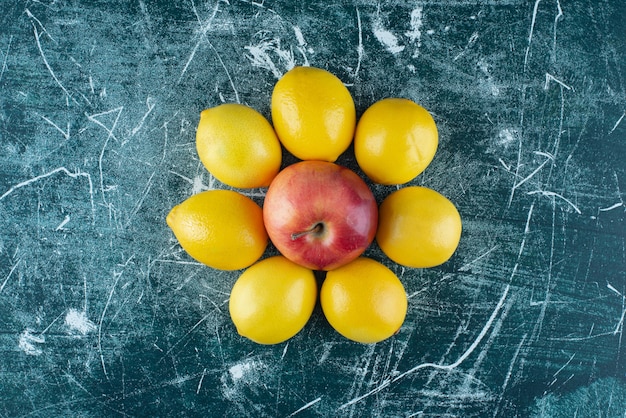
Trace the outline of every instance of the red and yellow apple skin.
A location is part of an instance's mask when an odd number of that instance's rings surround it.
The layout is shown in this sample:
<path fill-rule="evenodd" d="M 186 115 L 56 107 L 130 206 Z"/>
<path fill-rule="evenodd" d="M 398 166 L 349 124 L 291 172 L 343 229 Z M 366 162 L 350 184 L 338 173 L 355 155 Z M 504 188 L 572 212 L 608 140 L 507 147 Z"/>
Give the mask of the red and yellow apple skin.
<path fill-rule="evenodd" d="M 378 222 L 378 209 L 374 196 L 365 182 L 352 170 L 333 163 L 320 161 L 303 161 L 287 167 L 278 174 L 269 186 L 264 202 L 263 211 L 264 223 L 271 241 L 285 257 L 298 264 L 314 270 L 333 270 L 353 260 L 363 253 L 374 239 Z"/>

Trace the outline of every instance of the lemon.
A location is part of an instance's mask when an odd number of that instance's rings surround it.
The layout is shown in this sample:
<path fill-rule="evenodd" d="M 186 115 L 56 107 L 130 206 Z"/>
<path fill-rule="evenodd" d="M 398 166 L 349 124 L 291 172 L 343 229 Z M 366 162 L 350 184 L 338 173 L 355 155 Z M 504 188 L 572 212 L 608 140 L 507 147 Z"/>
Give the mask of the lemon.
<path fill-rule="evenodd" d="M 320 300 L 323 312 L 331 326 L 344 337 L 362 343 L 375 343 L 388 338 L 397 333 L 405 319 L 408 304 L 405 290 L 400 280 L 389 268 L 374 260 L 365 257 L 361 257 L 339 268 L 328 272 L 320 290 Z"/>
<path fill-rule="evenodd" d="M 354 141 L 355 156 L 358 164 L 365 174 L 374 182 L 386 185 L 403 184 L 412 180 L 428 166 L 434 157 L 438 144 L 438 133 L 436 125 L 430 113 L 424 108 L 410 100 L 398 98 L 388 98 L 376 102 L 365 111 L 357 124 Z"/>
<path fill-rule="evenodd" d="M 403 188 L 394 192 L 384 199 L 379 208 L 379 223 L 376 239 L 378 244 L 384 253 L 392 260 L 404 266 L 420 268 L 433 267 L 441 264 L 448 260 L 456 250 L 460 240 L 462 229 L 462 224 L 460 216 L 454 204 L 440 193 L 425 187 L 414 186 Z"/>
<path fill-rule="evenodd" d="M 267 246 L 268 238 L 263 222 L 262 211 L 260 207 L 249 198 L 237 192 L 229 190 L 212 190 L 199 193 L 190 197 L 172 209 L 165 220 L 174 233 L 180 244 L 189 255 L 198 261 L 216 269 L 229 270 L 238 270 L 249 266 L 259 259 Z"/>
<path fill-rule="evenodd" d="M 353 138 L 356 121 L 356 112 L 352 97 L 339 78 L 325 70 L 312 67 L 294 67 L 277 82 L 273 90 L 271 101 L 271 111 L 273 124 L 280 141 L 288 151 L 298 158 L 304 160 L 320 160 L 334 162 L 349 146 Z"/>
<path fill-rule="evenodd" d="M 317 292 L 317 285 L 313 272 L 290 261 L 282 256 L 274 256 L 256 263 L 243 272 L 234 285 L 231 291 L 229 303 L 229 311 L 233 322 L 239 334 L 257 343 L 264 344 L 276 344 L 284 341 L 296 335 L 306 324 L 312 313 L 316 302 Z"/>
<path fill-rule="evenodd" d="M 254 109 L 244 105 L 231 103 L 221 105 L 202 111 L 196 133 L 196 148 L 201 161 L 207 170 L 220 181 L 230 186 L 240 188 L 267 187 L 280 169 L 282 157 L 281 147 L 275 132 L 266 118 Z"/>

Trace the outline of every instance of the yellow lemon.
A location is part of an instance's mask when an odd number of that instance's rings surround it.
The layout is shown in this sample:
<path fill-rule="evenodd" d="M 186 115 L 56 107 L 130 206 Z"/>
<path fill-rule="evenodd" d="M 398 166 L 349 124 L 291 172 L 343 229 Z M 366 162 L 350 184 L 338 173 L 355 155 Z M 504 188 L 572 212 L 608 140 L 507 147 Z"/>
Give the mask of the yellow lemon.
<path fill-rule="evenodd" d="M 438 144 L 438 132 L 434 120 L 427 110 L 410 100 L 397 98 L 388 98 L 376 102 L 365 111 L 357 124 L 354 141 L 355 156 L 358 164 L 366 175 L 374 182 L 387 185 L 403 184 L 412 180 L 428 166 L 434 157 Z"/>
<path fill-rule="evenodd" d="M 267 187 L 280 169 L 282 154 L 281 147 L 275 132 L 266 118 L 254 109 L 244 105 L 231 103 L 221 105 L 202 111 L 196 133 L 196 148 L 201 161 L 207 170 L 217 179 L 230 186 L 240 188 Z"/>
<path fill-rule="evenodd" d="M 402 284 L 396 275 L 384 265 L 372 259 L 361 257 L 339 268 L 328 272 L 320 290 L 320 300 L 323 311 L 328 321 L 333 328 L 346 338 L 363 343 L 375 343 L 391 337 L 399 330 L 405 318 L 408 304 L 406 293 Z"/>
<path fill-rule="evenodd" d="M 414 186 L 403 188 L 394 192 L 384 199 L 379 208 L 379 223 L 376 239 L 381 249 L 390 259 L 404 266 L 419 268 L 433 267 L 442 264 L 450 258 L 459 244 L 462 228 L 461 218 L 454 204 L 444 196 L 433 190 L 425 187 Z"/>
<path fill-rule="evenodd" d="M 263 222 L 262 209 L 251 199 L 237 192 L 229 190 L 212 190 L 199 193 L 190 197 L 172 209 L 165 220 L 174 233 L 180 244 L 189 255 L 198 261 L 216 269 L 227 270 L 238 270 L 249 266 L 259 259 L 267 246 L 268 238 Z"/>
<path fill-rule="evenodd" d="M 312 313 L 316 302 L 317 292 L 317 285 L 313 272 L 290 261 L 282 256 L 275 256 L 263 260 L 253 265 L 243 272 L 232 288 L 229 303 L 229 310 L 232 320 L 240 335 L 260 344 L 276 344 L 284 341 L 296 335 L 306 324 Z"/>
<path fill-rule="evenodd" d="M 321 160 L 333 162 L 347 149 L 353 138 L 356 121 L 356 114 L 353 100 L 348 90 L 336 76 L 325 70 L 312 67 L 294 67 L 277 82 L 273 90 L 271 101 L 271 111 L 273 124 L 280 141 L 290 153 L 302 160 Z"/>

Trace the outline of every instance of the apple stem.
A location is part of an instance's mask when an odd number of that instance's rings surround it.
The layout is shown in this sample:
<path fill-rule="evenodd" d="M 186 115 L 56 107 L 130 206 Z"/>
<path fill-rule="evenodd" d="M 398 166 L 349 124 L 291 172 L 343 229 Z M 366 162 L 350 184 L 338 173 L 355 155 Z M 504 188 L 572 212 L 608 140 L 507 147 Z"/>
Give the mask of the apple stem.
<path fill-rule="evenodd" d="M 324 228 L 324 224 L 321 222 L 315 223 L 312 227 L 307 230 L 295 233 L 292 233 L 291 236 L 292 241 L 294 241 L 303 236 L 309 234 L 318 234 L 322 232 Z"/>

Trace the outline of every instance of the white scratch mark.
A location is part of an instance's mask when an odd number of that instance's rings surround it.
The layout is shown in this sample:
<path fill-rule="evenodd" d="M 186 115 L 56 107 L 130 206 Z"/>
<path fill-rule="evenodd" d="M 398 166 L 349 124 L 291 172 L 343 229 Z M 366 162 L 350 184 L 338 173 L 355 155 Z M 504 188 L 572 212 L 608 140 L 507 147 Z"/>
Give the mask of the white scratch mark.
<path fill-rule="evenodd" d="M 203 25 L 197 12 L 194 2 L 192 0 L 192 7 L 197 18 L 199 23 L 202 25 L 198 39 L 198 40 L 191 52 L 183 68 L 179 77 L 178 82 L 179 83 L 181 82 L 183 77 L 187 71 L 189 66 L 193 60 L 198 49 L 204 39 L 206 34 L 209 30 L 216 15 L 219 9 L 219 5 L 220 1 L 218 0 L 216 3 L 212 15 L 208 19 Z"/>
<path fill-rule="evenodd" d="M 557 197 L 563 200 L 564 201 L 575 210 L 578 214 L 582 214 L 582 213 L 578 207 L 572 202 L 566 198 L 559 194 L 551 191 L 535 190 L 537 191 L 531 191 L 526 193 L 529 195 L 540 194 L 540 195 L 548 197 Z"/>
<path fill-rule="evenodd" d="M 553 377 L 555 377 L 559 374 L 569 365 L 576 355 L 576 353 L 572 354 L 567 362 L 553 374 Z"/>
<path fill-rule="evenodd" d="M 177 341 L 167 350 L 162 358 L 163 358 L 173 351 L 175 347 L 179 344 L 196 329 L 207 319 L 215 313 L 211 312 L 202 317 L 195 325 L 194 325 Z"/>
<path fill-rule="evenodd" d="M 59 167 L 49 172 L 35 177 L 17 184 L 13 186 L 3 194 L 0 197 L 0 201 L 17 190 L 21 188 L 29 185 L 38 181 L 54 175 L 61 172 L 74 179 L 76 179 L 79 177 L 85 177 L 88 179 L 92 213 L 92 219 L 95 224 L 95 205 L 93 199 L 93 185 L 90 174 L 85 172 L 77 171 L 74 173 L 70 172 L 67 168 L 63 167 Z"/>
<path fill-rule="evenodd" d="M 45 33 L 51 41 L 57 42 L 54 38 L 47 30 L 39 19 L 31 13 L 29 9 L 26 9 L 25 11 L 28 17 L 36 22 L 40 27 L 42 31 L 42 33 Z"/>
<path fill-rule="evenodd" d="M 521 256 L 525 247 L 526 238 L 528 234 L 530 231 L 530 224 L 534 207 L 534 203 L 532 203 L 529 209 L 527 217 L 527 220 L 525 225 L 524 234 L 521 242 L 517 260 L 519 261 L 521 258 Z"/>
<path fill-rule="evenodd" d="M 62 222 L 55 228 L 55 231 L 59 231 L 64 229 L 64 227 L 70 220 L 70 216 L 68 215 L 66 215 Z"/>
<path fill-rule="evenodd" d="M 615 130 L 626 116 L 626 111 L 624 111 L 624 112 L 620 118 L 617 121 L 613 127 L 608 133 L 609 134 L 613 133 Z"/>
<path fill-rule="evenodd" d="M 498 160 L 507 172 L 510 172 L 511 170 L 511 166 L 509 163 L 508 165 L 504 162 L 502 158 L 499 158 Z"/>
<path fill-rule="evenodd" d="M 466 47 L 458 54 L 453 58 L 453 61 L 456 61 L 460 58 L 467 53 L 467 52 L 475 43 L 479 37 L 479 33 L 478 32 L 474 32 L 470 37 L 468 40 Z"/>
<path fill-rule="evenodd" d="M 32 334 L 30 329 L 25 329 L 20 335 L 18 344 L 19 348 L 27 354 L 27 355 L 38 356 L 42 354 L 42 350 L 35 344 L 41 344 L 45 343 L 45 337 L 42 335 L 36 335 Z"/>
<path fill-rule="evenodd" d="M 542 0 L 536 0 L 535 4 L 534 5 L 531 23 L 528 39 L 528 43 L 525 54 L 524 61 L 524 71 L 526 70 L 528 59 L 532 41 L 534 30 L 537 15 L 539 4 Z"/>
<path fill-rule="evenodd" d="M 550 160 L 554 161 L 555 159 L 554 155 L 548 152 L 538 151 L 536 151 L 532 152 L 536 155 L 539 155 L 547 158 Z"/>
<path fill-rule="evenodd" d="M 207 38 L 207 42 L 210 47 L 213 51 L 217 57 L 229 80 L 229 83 L 235 95 L 235 98 L 237 103 L 241 103 L 240 100 L 239 96 L 238 91 L 235 86 L 234 82 L 221 56 L 217 50 L 209 40 Z"/>
<path fill-rule="evenodd" d="M 143 190 L 140 198 L 133 209 L 130 215 L 126 226 L 130 225 L 133 219 L 139 211 L 142 206 L 144 201 L 148 195 L 150 191 L 152 186 L 152 182 L 153 178 L 156 173 L 156 170 L 150 176 Z"/>
<path fill-rule="evenodd" d="M 75 102 L 76 102 L 72 97 L 68 90 L 66 89 L 58 78 L 50 65 L 44 52 L 40 40 L 41 34 L 34 23 L 32 23 L 33 27 L 34 34 L 38 50 L 43 61 L 50 74 L 54 80 L 64 93 L 69 97 Z M 34 18 L 34 16 L 26 9 L 27 13 L 29 17 Z M 35 19 L 40 25 L 42 24 L 39 21 Z M 42 27 L 46 34 L 45 28 Z"/>
<path fill-rule="evenodd" d="M 607 336 L 612 336 L 616 334 L 612 331 L 608 331 L 610 332 L 605 332 L 586 336 L 582 337 L 570 337 L 552 338 L 548 339 L 551 341 L 555 341 L 576 342 L 585 341 L 594 339 Z"/>
<path fill-rule="evenodd" d="M 322 398 L 323 397 L 319 397 L 309 402 L 287 416 L 288 418 L 291 417 L 292 417 L 309 408 L 319 402 Z"/>
<path fill-rule="evenodd" d="M 556 52 L 557 32 L 557 25 L 559 20 L 563 15 L 563 11 L 561 7 L 560 0 L 557 0 L 557 13 L 554 20 L 553 39 L 553 61 L 556 61 Z"/>
<path fill-rule="evenodd" d="M 123 273 L 123 269 L 121 272 L 114 271 L 115 280 L 111 289 L 99 320 L 98 327 L 98 331 L 97 344 L 100 355 L 100 359 L 105 377 L 109 380 L 109 378 L 106 367 L 102 347 L 102 331 L 104 319 L 109 306 L 118 283 Z M 121 266 L 123 267 L 127 266 L 134 257 L 133 255 Z"/>
<path fill-rule="evenodd" d="M 537 174 L 537 173 L 552 159 L 548 158 L 526 177 L 517 183 L 513 185 L 512 190 L 511 196 L 510 197 L 509 204 L 510 206 L 512 196 L 514 191 L 518 188 Z"/>
<path fill-rule="evenodd" d="M 488 332 L 504 304 L 510 289 L 510 285 L 507 285 L 501 297 L 489 318 L 476 338 L 464 353 L 459 356 L 457 360 L 452 363 L 447 364 L 433 363 L 422 363 L 392 378 L 384 380 L 383 383 L 370 391 L 347 402 L 338 407 L 339 410 L 343 409 L 381 391 L 393 383 L 402 379 L 406 376 L 422 369 L 429 368 L 440 370 L 449 371 L 454 369 L 464 362 L 474 351 Z"/>
<path fill-rule="evenodd" d="M 73 308 L 68 310 L 65 319 L 65 324 L 70 330 L 77 331 L 83 335 L 95 330 L 96 326 L 93 322 L 88 319 L 85 311 L 79 311 Z"/>
<path fill-rule="evenodd" d="M 622 313 L 617 325 L 616 326 L 615 330 L 613 331 L 613 335 L 615 335 L 619 333 L 621 333 L 623 327 L 624 319 L 626 315 L 626 309 L 625 309 L 621 311 L 623 312 Z"/>
<path fill-rule="evenodd" d="M 204 266 L 202 263 L 194 261 L 171 260 L 163 259 L 156 259 L 155 258 L 154 263 L 160 262 L 161 263 L 169 263 L 185 265 Z"/>
<path fill-rule="evenodd" d="M 145 113 L 136 127 L 132 129 L 131 134 L 130 136 L 133 137 L 143 126 L 145 122 L 145 121 L 155 107 L 155 103 L 151 97 L 147 97 L 146 101 L 147 109 L 146 113 Z"/>
<path fill-rule="evenodd" d="M 488 255 L 492 252 L 499 247 L 499 245 L 495 245 L 495 246 L 491 248 L 484 253 L 473 260 L 460 267 L 458 270 L 463 272 L 469 270 L 471 266 L 480 260 Z"/>
<path fill-rule="evenodd" d="M 609 283 L 607 283 L 607 287 L 608 289 L 613 291 L 614 292 L 618 295 L 623 297 L 624 295 L 620 292 L 612 285 Z"/>
<path fill-rule="evenodd" d="M 354 78 L 357 78 L 359 73 L 363 57 L 364 51 L 363 41 L 362 28 L 360 13 L 358 7 L 356 9 L 357 24 L 358 34 L 357 57 L 357 64 L 354 73 Z"/>
<path fill-rule="evenodd" d="M 554 76 L 549 73 L 546 72 L 545 77 L 544 91 L 549 89 L 550 81 L 553 81 L 568 90 L 574 91 L 576 90 L 572 87 L 566 84 L 562 81 L 558 79 Z"/>
<path fill-rule="evenodd" d="M 287 342 L 283 350 L 281 357 L 281 361 L 285 359 L 284 358 L 288 350 L 289 344 L 289 342 Z"/>
<path fill-rule="evenodd" d="M 21 260 L 22 259 L 18 259 L 12 267 L 7 276 L 0 287 L 0 293 L 2 292 L 12 275 L 19 264 Z"/>
<path fill-rule="evenodd" d="M 206 376 L 206 372 L 207 370 L 208 369 L 204 368 L 196 390 L 196 394 L 199 394 L 200 391 L 203 383 L 204 377 Z"/>
<path fill-rule="evenodd" d="M 531 336 L 531 341 L 533 338 L 538 339 L 542 332 L 543 324 L 547 310 L 548 304 L 550 303 L 553 272 L 554 260 L 555 244 L 556 226 L 555 228 L 556 218 L 556 209 L 555 211 L 556 201 L 553 197 L 552 202 L 552 219 L 551 226 L 550 249 L 549 261 L 545 288 L 544 299 L 541 303 L 541 309 L 535 324 L 533 331 L 533 336 Z"/>
<path fill-rule="evenodd" d="M 63 137 L 67 140 L 70 138 L 70 123 L 68 120 L 66 130 L 61 129 L 58 125 L 53 122 L 48 118 L 42 115 L 39 115 L 41 118 L 51 125 L 61 133 Z"/>
<path fill-rule="evenodd" d="M 92 115 L 85 114 L 88 119 L 104 129 L 108 133 L 101 150 L 98 160 L 100 183 L 100 189 L 102 196 L 103 202 L 107 204 L 105 193 L 103 169 L 103 160 L 105 151 L 110 139 L 112 138 L 116 141 L 118 141 L 113 132 L 115 129 L 124 108 L 125 107 L 121 106 L 120 107 L 110 110 Z M 110 128 L 96 118 L 98 117 L 118 112 L 111 127 Z"/>
<path fill-rule="evenodd" d="M 618 202 L 611 206 L 604 208 L 599 208 L 598 210 L 603 212 L 608 211 L 610 211 L 618 208 L 624 206 L 624 203 L 622 202 Z"/>
<path fill-rule="evenodd" d="M 7 68 L 7 61 L 9 54 L 13 38 L 12 34 L 9 38 L 9 40 L 6 52 L 4 53 L 4 57 L 1 69 L 0 70 L 0 81 L 1 81 L 5 72 Z"/>
<path fill-rule="evenodd" d="M 502 393 L 504 393 L 511 379 L 514 365 L 524 344 L 528 334 L 524 334 L 512 358 L 505 378 L 502 387 Z M 497 416 L 497 410 L 494 414 L 494 417 Z"/>

